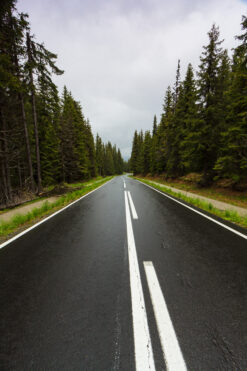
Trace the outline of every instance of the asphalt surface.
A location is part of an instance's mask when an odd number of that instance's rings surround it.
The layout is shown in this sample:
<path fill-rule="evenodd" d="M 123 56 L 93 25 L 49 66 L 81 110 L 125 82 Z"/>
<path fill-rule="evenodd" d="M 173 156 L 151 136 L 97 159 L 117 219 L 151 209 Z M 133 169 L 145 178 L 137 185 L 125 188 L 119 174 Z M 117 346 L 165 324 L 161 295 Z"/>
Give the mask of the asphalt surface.
<path fill-rule="evenodd" d="M 234 370 L 247 371 L 247 240 L 212 222 L 140 183 L 127 177 L 117 177 L 102 187 L 1 249 L 0 254 L 0 370 L 136 370 L 136 363 L 132 316 L 132 303 L 126 220 L 125 191 L 130 191 L 139 219 L 131 218 L 149 329 L 156 370 L 166 370 L 170 366 L 165 362 L 155 315 L 143 263 L 148 261 L 153 263 L 187 369 L 195 371 Z"/>

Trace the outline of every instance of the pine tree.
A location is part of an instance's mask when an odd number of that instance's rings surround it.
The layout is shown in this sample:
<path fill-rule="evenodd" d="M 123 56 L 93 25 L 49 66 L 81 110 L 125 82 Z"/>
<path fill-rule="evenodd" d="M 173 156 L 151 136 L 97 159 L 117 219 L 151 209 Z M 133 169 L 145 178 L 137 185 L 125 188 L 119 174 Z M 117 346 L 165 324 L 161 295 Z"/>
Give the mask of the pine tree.
<path fill-rule="evenodd" d="M 151 172 L 151 154 L 152 144 L 152 140 L 151 136 L 150 131 L 146 131 L 145 134 L 143 146 L 144 147 L 143 149 L 144 155 L 143 174 L 146 175 Z"/>
<path fill-rule="evenodd" d="M 40 126 L 39 134 L 41 171 L 41 176 L 43 180 L 43 185 L 55 184 L 61 180 L 60 140 L 59 139 L 60 123 L 59 119 L 60 115 L 60 101 L 57 89 L 54 84 L 50 84 L 47 86 L 41 79 L 39 86 L 37 96 L 37 115 Z"/>
<path fill-rule="evenodd" d="M 152 136 L 157 135 L 157 119 L 156 115 L 154 115 L 153 126 L 152 135 L 154 135 Z"/>
<path fill-rule="evenodd" d="M 172 93 L 173 99 L 173 110 L 175 111 L 179 96 L 180 91 L 181 79 L 180 68 L 181 70 L 180 64 L 180 60 L 179 58 L 176 72 L 176 76 L 175 83 L 173 89 L 173 95 Z"/>
<path fill-rule="evenodd" d="M 156 133 L 154 136 L 153 134 L 151 145 L 151 149 L 150 162 L 151 162 L 150 166 L 150 170 L 153 176 L 154 175 L 158 173 L 159 166 L 158 168 L 158 165 L 158 145 L 158 137 Z"/>
<path fill-rule="evenodd" d="M 235 183 L 247 182 L 247 67 L 247 17 L 243 15 L 242 24 L 243 33 L 235 38 L 241 43 L 235 48 L 232 66 L 226 50 L 222 51 L 218 28 L 214 24 L 208 34 L 209 40 L 208 45 L 203 47 L 197 81 L 195 81 L 192 67 L 189 63 L 185 79 L 181 84 L 180 77 L 180 60 L 177 68 L 176 79 L 173 90 L 169 86 L 166 92 L 161 119 L 157 129 L 155 116 L 150 147 L 147 143 L 151 140 L 146 132 L 143 143 L 142 134 L 135 133 L 132 146 L 131 165 L 134 174 L 141 173 L 147 174 L 150 170 L 153 174 L 160 174 L 164 172 L 168 176 L 180 176 L 189 172 L 195 172 L 202 173 L 201 185 L 207 185 L 219 177 L 231 177 Z"/>
<path fill-rule="evenodd" d="M 88 160 L 88 177 L 95 177 L 97 173 L 96 155 L 95 151 L 94 138 L 91 130 L 91 126 L 89 120 L 87 120 L 85 124 L 85 138 Z"/>
<path fill-rule="evenodd" d="M 189 64 L 187 70 L 185 79 L 183 83 L 183 92 L 177 113 L 177 120 L 180 121 L 181 131 L 181 135 L 179 139 L 179 148 L 181 163 L 180 168 L 186 173 L 199 171 L 201 166 L 201 159 L 198 155 L 199 150 L 197 146 L 201 143 L 198 143 L 198 134 L 201 122 L 198 113 L 197 96 L 196 83 L 194 77 L 193 68 L 191 64 Z"/>
<path fill-rule="evenodd" d="M 113 175 L 115 172 L 113 159 L 112 146 L 110 142 L 108 142 L 105 147 L 105 171 L 106 175 Z"/>
<path fill-rule="evenodd" d="M 80 145 L 84 147 L 83 142 L 82 133 L 75 129 L 75 122 L 77 118 L 74 102 L 71 93 L 70 94 L 65 86 L 64 88 L 62 100 L 62 108 L 60 128 L 60 134 L 62 169 L 62 177 L 63 181 L 71 182 L 74 180 L 79 178 L 81 174 L 80 171 L 80 167 L 78 155 L 78 151 L 80 150 Z M 79 138 L 75 138 L 75 133 L 79 134 Z"/>
<path fill-rule="evenodd" d="M 131 168 L 133 172 L 133 173 L 135 176 L 138 172 L 138 164 L 137 160 L 138 158 L 139 146 L 138 135 L 137 131 L 135 131 L 133 141 L 132 146 L 131 161 L 130 159 L 131 164 Z"/>
<path fill-rule="evenodd" d="M 36 192 L 36 182 L 40 193 L 41 187 L 63 181 L 69 182 L 86 179 L 95 176 L 97 172 L 95 145 L 89 121 L 84 118 L 80 104 L 74 100 L 71 93 L 64 89 L 62 100 L 59 99 L 57 88 L 51 79 L 53 74 L 59 75 L 63 73 L 55 64 L 57 56 L 46 49 L 43 44 L 36 42 L 31 32 L 27 14 L 18 13 L 15 0 L 2 0 L 0 10 L 0 179 L 0 204 L 5 206 L 11 204 L 21 196 L 22 192 L 29 191 Z M 101 163 L 101 172 L 105 174 L 106 158 L 114 158 L 114 167 L 111 162 L 108 170 L 111 174 L 115 172 L 122 173 L 123 163 L 120 150 L 109 143 L 106 147 L 102 144 L 100 157 L 97 161 Z"/>
<path fill-rule="evenodd" d="M 201 168 L 203 175 L 202 184 L 206 185 L 212 181 L 214 174 L 212 170 L 217 159 L 217 152 L 220 140 L 220 111 L 218 103 L 219 71 L 220 61 L 222 53 L 222 50 L 220 46 L 223 41 L 219 41 L 219 29 L 214 24 L 208 34 L 209 38 L 209 44 L 203 47 L 204 50 L 200 58 L 201 62 L 198 73 L 199 81 L 198 80 L 199 92 L 201 123 L 198 134 L 197 154 L 201 160 Z"/>
<path fill-rule="evenodd" d="M 112 153 L 114 168 L 114 174 L 118 174 L 119 170 L 118 163 L 117 150 L 116 145 L 113 145 L 112 148 Z"/>
<path fill-rule="evenodd" d="M 98 134 L 96 136 L 95 151 L 97 167 L 97 171 L 100 176 L 102 176 L 105 174 L 104 169 L 104 146 L 101 139 Z"/>
<path fill-rule="evenodd" d="M 183 121 L 184 115 L 183 109 L 184 110 L 183 102 L 184 98 L 184 92 L 181 84 L 177 93 L 175 108 L 169 127 L 167 129 L 167 147 L 169 150 L 166 155 L 166 174 L 169 178 L 169 176 L 176 177 L 182 174 L 183 170 L 182 167 L 182 163 L 180 153 L 180 146 L 183 139 L 183 129 L 184 125 Z"/>
<path fill-rule="evenodd" d="M 39 137 L 39 133 L 37 116 L 36 97 L 36 89 L 34 81 L 34 76 L 35 72 L 45 83 L 51 83 L 51 73 L 54 73 L 60 75 L 64 72 L 56 67 L 55 62 L 57 56 L 46 49 L 43 44 L 35 43 L 29 31 L 26 34 L 27 61 L 26 65 L 26 69 L 28 73 L 29 81 L 29 87 L 31 95 L 31 99 L 33 120 L 34 127 L 36 159 L 38 192 L 39 194 L 42 186 L 41 181 L 41 171 L 40 158 Z"/>
<path fill-rule="evenodd" d="M 158 153 L 158 138 L 157 134 L 158 130 L 157 121 L 156 115 L 155 114 L 153 122 L 152 139 L 151 144 L 150 163 L 150 170 L 152 174 L 153 175 L 157 173 L 158 169 L 157 165 Z"/>
<path fill-rule="evenodd" d="M 1 2 L 0 19 L 0 149 L 0 167 L 2 182 L 0 182 L 0 199 L 7 205 L 12 203 L 15 188 L 23 186 L 23 181 L 27 176 L 25 169 L 25 162 L 23 156 L 26 156 L 23 128 L 23 124 L 27 125 L 24 116 L 25 112 L 22 111 L 23 115 L 21 118 L 20 101 L 23 90 L 23 83 L 21 79 L 21 74 L 22 70 L 19 63 L 19 59 L 23 58 L 23 48 L 22 43 L 25 29 L 27 26 L 26 15 L 22 13 L 18 13 L 15 6 L 16 2 L 10 0 Z M 32 165 L 30 168 L 30 177 L 32 181 Z M 30 147 L 29 139 L 26 143 Z M 22 98 L 22 108 L 24 107 Z M 31 156 L 28 156 L 29 161 Z"/>
<path fill-rule="evenodd" d="M 144 172 L 144 139 L 143 132 L 142 129 L 138 136 L 138 148 L 137 165 L 137 170 L 138 174 L 143 174 Z"/>
<path fill-rule="evenodd" d="M 124 162 L 121 154 L 120 149 L 118 149 L 117 154 L 117 159 L 118 165 L 117 170 L 117 174 L 121 175 L 123 173 L 124 169 Z"/>
<path fill-rule="evenodd" d="M 243 15 L 241 24 L 242 26 L 243 33 L 235 38 L 240 41 L 240 45 L 235 48 L 233 58 L 232 74 L 230 83 L 230 87 L 227 95 L 229 112 L 227 118 L 227 128 L 222 134 L 222 141 L 221 152 L 214 169 L 222 176 L 229 177 L 233 179 L 235 183 L 242 181 L 247 179 L 247 17 Z"/>
<path fill-rule="evenodd" d="M 157 163 L 157 169 L 159 174 L 165 171 L 172 144 L 171 141 L 172 140 L 171 135 L 171 129 L 173 113 L 173 101 L 172 92 L 170 86 L 168 86 L 165 96 L 163 107 L 163 111 L 157 133 L 158 139 Z"/>
<path fill-rule="evenodd" d="M 22 62 L 26 56 L 26 50 L 23 44 L 24 36 L 25 31 L 28 29 L 29 25 L 27 18 L 28 18 L 27 14 L 18 13 L 16 9 L 13 5 L 13 2 L 9 1 L 11 7 L 8 11 L 9 19 L 9 25 L 12 29 L 8 31 L 8 35 L 12 38 L 8 49 L 12 51 L 12 62 L 15 68 L 15 76 L 18 83 L 18 89 L 16 86 L 16 93 L 18 94 L 18 98 L 21 110 L 21 119 L 17 118 L 17 121 L 22 121 L 24 132 L 27 156 L 29 172 L 29 180 L 31 191 L 34 192 L 35 190 L 35 186 L 33 174 L 33 166 L 31 154 L 31 148 L 28 129 L 28 124 L 26 116 L 25 101 L 25 97 L 27 90 L 23 79 L 24 73 L 24 65 Z M 20 164 L 24 165 L 23 155 L 25 151 L 22 144 L 19 150 L 18 167 L 18 174 L 21 186 L 22 184 L 22 170 Z M 16 112 L 18 116 L 20 115 Z"/>

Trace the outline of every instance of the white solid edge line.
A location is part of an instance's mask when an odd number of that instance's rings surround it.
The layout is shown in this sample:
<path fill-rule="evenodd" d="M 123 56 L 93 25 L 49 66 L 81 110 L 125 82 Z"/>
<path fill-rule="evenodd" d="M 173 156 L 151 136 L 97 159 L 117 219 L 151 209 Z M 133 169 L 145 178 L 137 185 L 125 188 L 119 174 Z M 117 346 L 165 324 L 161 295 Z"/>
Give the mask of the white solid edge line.
<path fill-rule="evenodd" d="M 128 253 L 129 264 L 130 284 L 132 308 L 133 333 L 134 337 L 135 359 L 136 371 L 144 371 L 148 370 L 155 371 L 155 368 L 151 340 L 149 332 L 147 317 L 142 286 L 141 281 L 138 262 L 133 231 L 129 206 L 127 197 L 127 193 L 125 190 L 125 201 L 126 221 L 127 231 Z"/>
<path fill-rule="evenodd" d="M 185 371 L 187 370 L 185 362 L 178 342 L 174 328 L 169 314 L 165 300 L 152 262 L 144 262 L 144 266 L 148 284 L 150 294 L 153 307 L 158 330 L 165 361 L 167 370 L 172 371 Z"/>
<path fill-rule="evenodd" d="M 68 205 L 52 214 L 47 217 L 39 222 L 33 225 L 27 229 L 22 232 L 18 234 L 12 238 L 6 241 L 0 245 L 0 249 L 11 243 L 22 236 L 43 223 L 60 213 L 74 204 L 100 188 L 107 184 L 115 178 L 113 178 L 108 181 L 100 186 L 84 195 L 78 199 L 72 202 Z"/>
<path fill-rule="evenodd" d="M 187 205 L 168 195 L 151 186 L 136 179 L 138 182 L 152 189 L 166 197 L 182 205 L 187 208 L 204 217 L 223 227 L 245 239 L 247 239 L 247 235 L 244 234 L 226 225 L 199 211 Z"/>
<path fill-rule="evenodd" d="M 132 214 L 133 218 L 134 219 L 138 219 L 138 217 L 135 206 L 134 205 L 131 195 L 129 191 L 127 191 L 128 195 L 128 197 L 130 204 Z"/>

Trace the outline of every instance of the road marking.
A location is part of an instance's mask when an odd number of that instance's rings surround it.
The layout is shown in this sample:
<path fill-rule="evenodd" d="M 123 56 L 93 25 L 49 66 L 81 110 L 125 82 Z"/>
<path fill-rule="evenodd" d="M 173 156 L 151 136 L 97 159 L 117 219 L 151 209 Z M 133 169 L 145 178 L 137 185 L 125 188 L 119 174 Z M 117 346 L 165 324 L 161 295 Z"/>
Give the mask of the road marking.
<path fill-rule="evenodd" d="M 130 283 L 131 292 L 132 310 L 133 331 L 134 337 L 135 355 L 136 371 L 144 371 L 149 370 L 155 371 L 155 368 L 151 340 L 148 326 L 147 317 L 140 275 L 139 268 L 136 250 L 130 212 L 127 196 L 127 192 L 125 190 L 125 199 L 126 221 L 127 230 L 128 252 L 129 263 Z"/>
<path fill-rule="evenodd" d="M 132 214 L 133 218 L 134 219 L 138 219 L 138 217 L 133 201 L 130 193 L 128 190 L 127 194 L 128 192 L 128 197 L 130 204 Z"/>
<path fill-rule="evenodd" d="M 126 185 L 124 181 L 124 188 L 126 188 Z"/>
<path fill-rule="evenodd" d="M 115 178 L 113 178 L 111 179 L 102 185 L 84 195 L 78 199 L 72 202 L 68 205 L 52 214 L 39 222 L 33 225 L 27 229 L 1 244 L 0 245 L 0 249 L 11 243 L 17 239 L 24 235 L 33 229 L 37 227 L 45 222 L 63 211 L 87 196 L 92 193 L 104 186 L 113 180 Z"/>
<path fill-rule="evenodd" d="M 228 230 L 245 239 L 247 239 L 247 235 L 244 234 L 224 224 L 205 214 L 183 203 L 172 197 L 167 195 L 167 194 L 160 191 L 151 186 L 144 183 L 138 180 L 136 180 L 140 183 L 152 189 L 166 197 L 189 209 L 202 216 L 211 221 L 212 221 L 217 224 Z"/>
<path fill-rule="evenodd" d="M 151 298 L 158 330 L 167 370 L 170 371 L 186 371 L 187 369 L 183 357 L 175 332 L 165 301 L 154 267 L 152 262 L 144 262 L 144 266 Z"/>

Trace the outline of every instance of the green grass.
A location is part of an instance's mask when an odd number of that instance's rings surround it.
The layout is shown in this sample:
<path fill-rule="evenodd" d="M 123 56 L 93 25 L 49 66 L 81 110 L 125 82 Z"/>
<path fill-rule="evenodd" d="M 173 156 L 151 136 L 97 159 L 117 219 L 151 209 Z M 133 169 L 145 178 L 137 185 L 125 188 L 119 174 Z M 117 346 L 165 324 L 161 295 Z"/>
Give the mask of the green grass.
<path fill-rule="evenodd" d="M 235 211 L 231 210 L 227 210 L 223 211 L 218 209 L 212 205 L 212 203 L 204 201 L 198 198 L 195 198 L 189 197 L 179 192 L 175 192 L 171 190 L 171 189 L 167 187 L 162 185 L 160 186 L 150 181 L 140 178 L 134 177 L 132 178 L 136 179 L 161 191 L 171 195 L 197 207 L 208 212 L 241 226 L 247 228 L 247 216 L 241 216 Z"/>
<path fill-rule="evenodd" d="M 91 183 L 96 183 L 100 182 L 103 178 L 101 176 L 97 176 L 99 177 L 96 177 L 87 181 L 88 182 L 80 182 L 69 184 L 70 183 L 66 183 L 64 184 L 70 188 L 76 188 L 83 187 L 93 184 Z"/>
<path fill-rule="evenodd" d="M 32 204 L 42 200 L 46 198 L 47 197 L 39 197 L 37 198 L 36 198 L 32 200 L 25 202 L 19 205 L 14 207 L 15 208 L 7 208 L 0 211 L 0 215 L 6 212 L 10 211 L 14 209 L 18 210 L 18 208 L 20 208 L 24 206 Z"/>
<path fill-rule="evenodd" d="M 247 196 L 246 192 L 242 193 L 228 188 L 221 188 L 214 186 L 204 188 L 200 187 L 194 182 L 188 182 L 183 180 L 183 177 L 176 180 L 165 180 L 161 177 L 157 177 L 153 179 L 149 177 L 144 178 L 150 181 L 157 182 L 163 184 L 168 187 L 173 187 L 182 190 L 200 195 L 206 197 L 225 202 L 236 206 L 243 207 L 247 207 Z"/>
<path fill-rule="evenodd" d="M 114 177 L 110 176 L 100 180 L 98 179 L 91 180 L 92 185 L 86 185 L 83 182 L 83 188 L 66 194 L 62 196 L 57 200 L 53 203 L 45 202 L 40 208 L 35 208 L 31 211 L 24 215 L 18 214 L 14 216 L 10 221 L 6 222 L 0 222 L 0 237 L 5 237 L 19 228 L 31 222 L 58 210 L 63 207 L 100 186 L 108 181 Z"/>
<path fill-rule="evenodd" d="M 85 187 L 92 184 L 93 183 L 97 183 L 104 179 L 102 176 L 98 176 L 98 177 L 93 178 L 86 182 L 68 183 L 64 183 L 65 186 L 70 189 L 73 190 L 73 188 L 80 188 Z M 0 215 L 6 212 L 10 211 L 14 209 L 16 210 L 21 207 L 35 203 L 44 199 L 48 197 L 46 196 L 41 196 L 43 197 L 38 197 L 34 199 L 23 203 L 13 208 L 8 208 L 1 210 L 0 211 Z M 45 192 L 49 192 L 53 190 L 56 186 L 55 185 L 51 185 L 44 188 L 44 190 Z M 53 195 L 56 196 L 56 194 Z"/>

